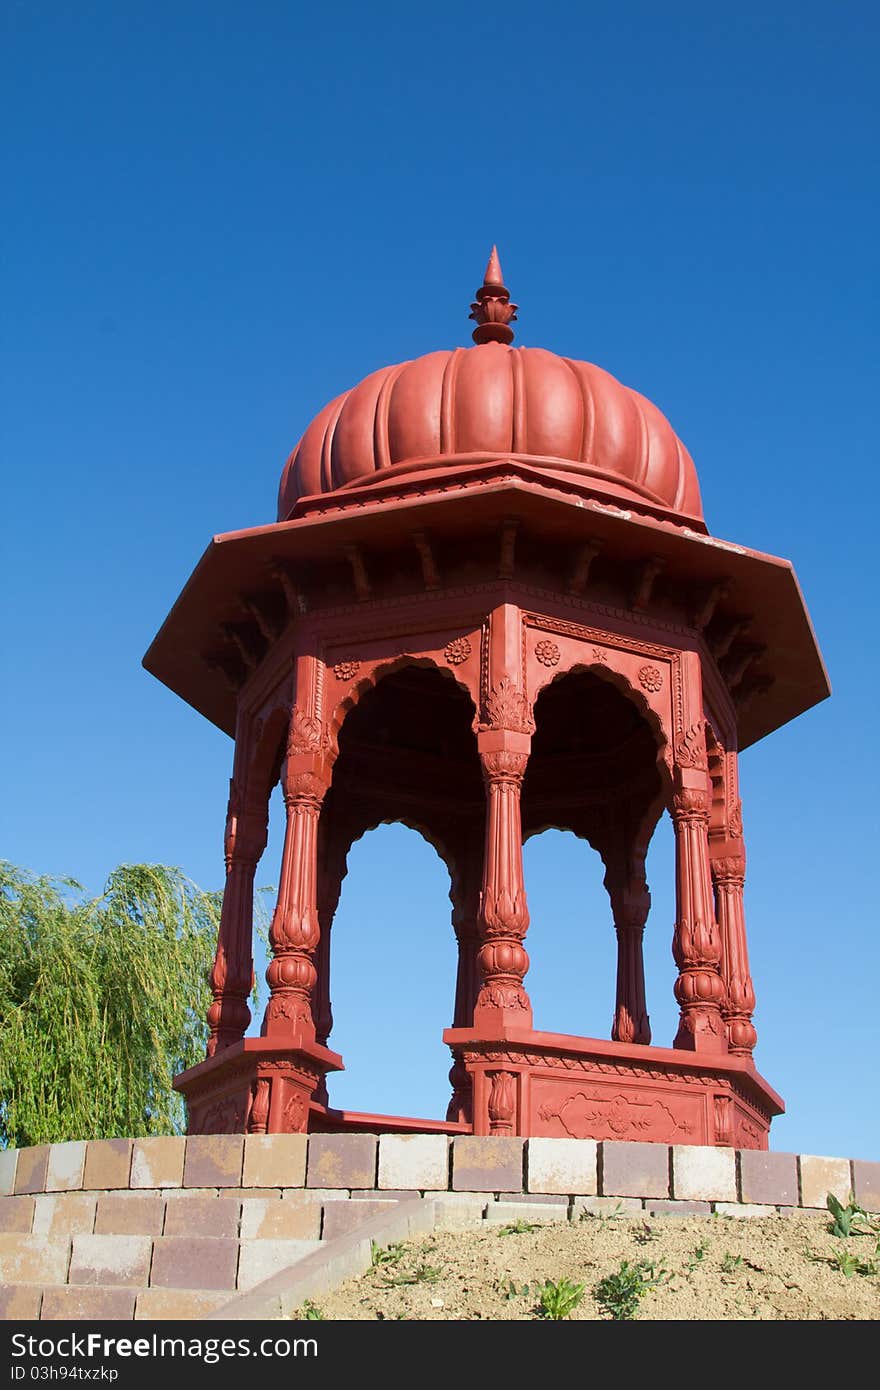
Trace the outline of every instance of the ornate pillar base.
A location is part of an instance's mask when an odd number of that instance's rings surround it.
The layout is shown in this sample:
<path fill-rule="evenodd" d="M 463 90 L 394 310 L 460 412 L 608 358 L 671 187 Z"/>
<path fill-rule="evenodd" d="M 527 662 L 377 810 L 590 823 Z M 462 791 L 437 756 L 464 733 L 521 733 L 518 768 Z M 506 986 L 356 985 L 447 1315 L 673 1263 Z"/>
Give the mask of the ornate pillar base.
<path fill-rule="evenodd" d="M 173 1086 L 185 1097 L 188 1121 L 187 1134 L 304 1133 L 309 1129 L 309 1105 L 328 1071 L 344 1070 L 342 1057 L 319 1044 L 303 1039 L 294 1044 L 268 1038 L 246 1038 L 174 1078 Z"/>

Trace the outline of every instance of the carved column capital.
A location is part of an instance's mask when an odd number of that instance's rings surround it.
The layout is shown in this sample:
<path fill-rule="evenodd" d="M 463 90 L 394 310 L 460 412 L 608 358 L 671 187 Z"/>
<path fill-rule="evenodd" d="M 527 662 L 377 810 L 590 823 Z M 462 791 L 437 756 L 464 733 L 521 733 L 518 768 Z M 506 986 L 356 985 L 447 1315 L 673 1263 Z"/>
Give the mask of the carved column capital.
<path fill-rule="evenodd" d="M 311 810 L 316 814 L 320 811 L 321 805 L 329 787 L 329 779 L 324 773 L 309 769 L 300 769 L 287 767 L 283 780 L 283 799 L 288 810 L 295 807 Z"/>
<path fill-rule="evenodd" d="M 671 812 L 675 828 L 690 823 L 705 824 L 708 828 L 709 814 L 709 799 L 708 792 L 698 788 L 680 787 L 673 793 Z"/>
<path fill-rule="evenodd" d="M 711 870 L 713 879 L 717 885 L 728 885 L 742 888 L 745 882 L 746 864 L 745 853 L 740 854 L 720 856 L 711 860 Z"/>
<path fill-rule="evenodd" d="M 484 777 L 487 783 L 493 786 L 508 785 L 520 786 L 524 777 L 528 760 L 528 754 L 507 749 L 498 749 L 479 753 Z"/>

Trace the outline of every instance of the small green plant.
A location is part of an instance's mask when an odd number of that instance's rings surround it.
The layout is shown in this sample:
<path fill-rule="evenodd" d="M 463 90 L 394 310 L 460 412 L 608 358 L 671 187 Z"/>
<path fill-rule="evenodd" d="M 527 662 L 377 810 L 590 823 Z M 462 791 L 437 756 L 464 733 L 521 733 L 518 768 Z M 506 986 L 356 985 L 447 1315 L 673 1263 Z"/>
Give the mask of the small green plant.
<path fill-rule="evenodd" d="M 306 1300 L 302 1306 L 299 1320 L 326 1320 L 322 1310 L 310 1300 Z"/>
<path fill-rule="evenodd" d="M 699 1245 L 693 1250 L 691 1258 L 686 1262 L 685 1269 L 689 1273 L 695 1269 L 704 1261 L 709 1249 L 709 1243 L 706 1241 L 701 1241 Z"/>
<path fill-rule="evenodd" d="M 533 1232 L 539 1229 L 540 1223 L 531 1223 L 523 1219 L 518 1219 L 512 1223 L 500 1227 L 498 1232 L 499 1236 L 504 1236 L 524 1234 Z"/>
<path fill-rule="evenodd" d="M 386 1267 L 396 1265 L 404 1255 L 404 1248 L 402 1243 L 394 1243 L 385 1248 L 378 1245 L 375 1241 L 371 1241 L 371 1263 L 373 1267 Z"/>
<path fill-rule="evenodd" d="M 636 1243 L 640 1245 L 644 1245 L 656 1240 L 658 1238 L 657 1234 L 654 1230 L 647 1222 L 643 1222 L 641 1229 L 633 1232 L 633 1238 Z"/>
<path fill-rule="evenodd" d="M 636 1264 L 623 1260 L 618 1270 L 604 1277 L 595 1287 L 594 1295 L 601 1308 L 614 1320 L 633 1320 L 636 1316 L 640 1302 L 647 1292 L 668 1278 L 668 1273 L 663 1267 L 647 1261 L 641 1261 Z"/>
<path fill-rule="evenodd" d="M 834 1265 L 848 1278 L 859 1271 L 861 1262 L 856 1254 L 841 1247 L 833 1252 L 829 1262 Z"/>
<path fill-rule="evenodd" d="M 878 1241 L 873 1258 L 866 1260 L 861 1258 L 854 1252 L 842 1246 L 833 1251 L 830 1256 L 813 1254 L 808 1257 L 815 1263 L 827 1263 L 841 1272 L 847 1278 L 851 1278 L 855 1274 L 865 1277 L 875 1277 L 880 1276 L 880 1241 Z"/>
<path fill-rule="evenodd" d="M 413 1285 L 421 1283 L 436 1283 L 442 1278 L 442 1269 L 422 1263 L 414 1270 L 410 1272 L 405 1271 L 388 1278 L 387 1283 L 392 1286 Z"/>
<path fill-rule="evenodd" d="M 619 1201 L 609 1210 L 600 1212 L 592 1211 L 585 1207 L 582 1208 L 578 1218 L 580 1222 L 586 1222 L 592 1220 L 598 1220 L 600 1221 L 616 1219 L 622 1215 L 622 1211 L 621 1202 Z"/>
<path fill-rule="evenodd" d="M 552 1320 L 563 1320 L 569 1317 L 582 1300 L 585 1292 L 585 1284 L 573 1282 L 565 1277 L 557 1281 L 547 1280 L 538 1290 L 538 1303 L 536 1307 L 536 1317 Z"/>
<path fill-rule="evenodd" d="M 828 1228 L 831 1234 L 838 1237 L 847 1238 L 854 1235 L 867 1235 L 876 1234 L 876 1226 L 871 1222 L 863 1208 L 855 1202 L 851 1192 L 849 1201 L 845 1207 L 833 1193 L 827 1193 L 826 1204 L 832 1218 Z"/>
<path fill-rule="evenodd" d="M 506 1301 L 510 1302 L 517 1298 L 529 1296 L 531 1286 L 527 1283 L 522 1285 L 517 1285 L 513 1279 L 508 1279 L 507 1281 L 499 1280 L 495 1283 L 495 1291 Z"/>
<path fill-rule="evenodd" d="M 724 1274 L 732 1274 L 741 1267 L 743 1263 L 743 1259 L 742 1255 L 734 1255 L 728 1252 L 724 1257 L 721 1264 L 721 1269 Z"/>

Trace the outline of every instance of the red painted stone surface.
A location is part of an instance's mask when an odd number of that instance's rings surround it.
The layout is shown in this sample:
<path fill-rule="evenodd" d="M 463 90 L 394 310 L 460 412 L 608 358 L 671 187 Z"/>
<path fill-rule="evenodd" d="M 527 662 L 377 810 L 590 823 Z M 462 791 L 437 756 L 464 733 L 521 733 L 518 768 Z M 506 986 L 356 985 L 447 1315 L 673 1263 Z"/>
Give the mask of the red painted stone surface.
<path fill-rule="evenodd" d="M 208 1060 L 176 1080 L 188 1103 L 190 1132 L 419 1131 L 505 1136 L 566 1136 L 766 1148 L 770 1122 L 783 1104 L 755 1069 L 754 988 L 749 968 L 744 907 L 745 853 L 738 776 L 738 752 L 829 694 L 827 679 L 794 574 L 786 562 L 716 540 L 706 532 L 693 460 L 658 410 L 596 367 L 511 344 L 516 313 L 494 252 L 472 308 L 475 345 L 383 369 L 326 407 L 309 426 L 283 472 L 277 523 L 215 539 L 145 657 L 147 667 L 236 740 L 224 843 L 227 877 L 212 988 Z M 390 819 L 415 827 L 435 846 L 449 870 L 459 968 L 451 989 L 452 1094 L 445 1122 L 341 1112 L 333 1108 L 327 1078 L 343 1061 L 330 1050 L 332 925 L 351 843 Z M 535 1029 L 527 986 L 529 914 L 522 841 L 548 826 L 573 830 L 601 854 L 619 956 L 611 1040 L 567 1037 Z M 644 856 L 664 809 L 674 824 L 676 900 L 673 942 L 680 1021 L 672 1048 L 653 1047 L 642 960 L 642 932 L 653 927 Z M 270 793 L 280 780 L 286 820 L 279 895 L 271 926 L 270 995 L 259 1039 L 248 1038 L 253 880 L 266 841 Z M 418 987 L 419 955 L 403 946 L 388 972 Z M 388 1066 L 408 1041 L 389 1042 Z"/>

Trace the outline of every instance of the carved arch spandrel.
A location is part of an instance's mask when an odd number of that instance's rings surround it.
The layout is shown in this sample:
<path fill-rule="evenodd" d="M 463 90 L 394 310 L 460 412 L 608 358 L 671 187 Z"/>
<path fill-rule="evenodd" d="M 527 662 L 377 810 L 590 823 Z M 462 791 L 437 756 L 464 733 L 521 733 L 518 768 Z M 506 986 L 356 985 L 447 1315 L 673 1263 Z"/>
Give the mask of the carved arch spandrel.
<path fill-rule="evenodd" d="M 379 686 L 382 680 L 407 667 L 435 670 L 469 698 L 473 711 L 471 727 L 476 730 L 478 719 L 479 693 L 479 659 L 477 638 L 474 644 L 474 656 L 452 668 L 443 660 L 442 653 L 422 654 L 417 653 L 361 660 L 349 659 L 357 667 L 348 680 L 334 679 L 334 667 L 329 667 L 329 679 L 325 685 L 326 725 L 334 753 L 338 751 L 339 734 L 347 716 L 369 692 Z M 338 694 L 332 689 L 335 684 Z"/>
<path fill-rule="evenodd" d="M 572 675 L 585 674 L 593 676 L 611 685 L 633 704 L 651 731 L 656 747 L 656 766 L 664 789 L 670 792 L 672 784 L 672 698 L 668 695 L 664 701 L 651 701 L 644 691 L 634 682 L 624 663 L 615 659 L 615 648 L 607 648 L 607 659 L 597 657 L 592 650 L 587 657 L 574 650 L 566 662 L 561 655 L 558 667 L 547 673 L 546 677 L 530 688 L 533 709 L 542 690 Z M 663 683 L 667 688 L 673 683 L 667 678 Z M 674 672 L 674 661 L 669 661 L 670 672 Z"/>

